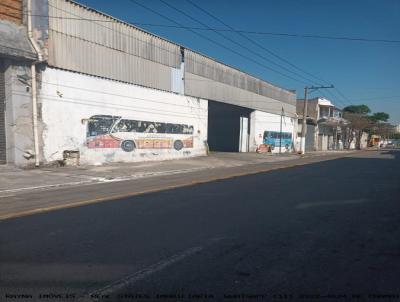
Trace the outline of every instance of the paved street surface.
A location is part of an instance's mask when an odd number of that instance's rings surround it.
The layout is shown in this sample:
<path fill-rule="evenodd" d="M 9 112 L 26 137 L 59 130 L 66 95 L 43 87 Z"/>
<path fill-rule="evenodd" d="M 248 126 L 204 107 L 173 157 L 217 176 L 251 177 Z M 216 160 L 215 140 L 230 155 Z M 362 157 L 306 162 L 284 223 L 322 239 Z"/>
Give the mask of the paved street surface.
<path fill-rule="evenodd" d="M 343 151 L 335 151 L 333 152 L 325 152 L 309 153 L 304 157 L 293 154 L 272 155 L 268 154 L 246 153 L 213 153 L 207 157 L 199 157 L 182 160 L 176 160 L 125 164 L 118 163 L 101 166 L 91 166 L 47 168 L 43 168 L 32 170 L 22 170 L 0 166 L 0 220 L 67 207 L 76 206 L 129 196 L 190 185 L 237 176 L 274 170 L 299 165 L 350 156 L 355 152 Z"/>
<path fill-rule="evenodd" d="M 294 167 L 156 192 L 104 202 L 0 221 L 0 271 L 1 301 L 94 301 L 97 296 L 103 301 L 323 301 L 400 301 L 400 151 L 388 151 L 358 153 L 346 158 L 316 162 Z M 64 190 L 64 198 L 75 198 L 83 192 Z M 119 182 L 119 186 L 132 186 L 131 182 Z M 26 299 L 17 299 L 17 295 L 26 295 Z M 58 198 L 57 191 L 52 191 L 54 198 Z"/>
<path fill-rule="evenodd" d="M 192 171 L 199 171 L 224 167 L 242 166 L 244 165 L 282 162 L 295 160 L 299 159 L 299 155 L 291 153 L 276 154 L 266 153 L 243 153 L 211 152 L 209 156 L 191 157 L 183 159 L 179 159 L 159 161 L 151 161 L 124 163 L 109 163 L 97 166 L 93 165 L 67 166 L 62 167 L 58 166 L 46 166 L 39 169 L 20 169 L 13 166 L 4 165 L 0 165 L 0 196 L 9 195 L 14 193 L 72 186 L 101 183 L 111 181 L 115 181 L 153 177 L 159 175 L 163 176 L 180 173 L 189 173 Z M 306 157 L 324 156 L 331 155 L 343 155 L 352 152 L 346 151 L 328 151 L 326 152 L 311 152 L 306 154 Z"/>

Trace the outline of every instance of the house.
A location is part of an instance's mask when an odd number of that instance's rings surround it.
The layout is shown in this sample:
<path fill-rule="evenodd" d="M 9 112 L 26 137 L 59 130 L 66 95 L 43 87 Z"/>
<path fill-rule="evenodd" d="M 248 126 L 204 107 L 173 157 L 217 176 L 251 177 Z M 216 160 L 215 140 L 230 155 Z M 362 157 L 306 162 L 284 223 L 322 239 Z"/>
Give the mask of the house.
<path fill-rule="evenodd" d="M 329 100 L 323 97 L 316 97 L 308 100 L 308 105 L 306 125 L 307 125 L 306 131 L 305 146 L 305 151 L 316 151 L 335 150 L 343 148 L 343 130 L 347 123 L 347 122 L 342 116 L 342 110 L 338 108 Z M 304 99 L 297 99 L 297 113 L 299 117 L 298 124 L 298 136 L 300 136 L 302 127 L 304 104 Z"/>

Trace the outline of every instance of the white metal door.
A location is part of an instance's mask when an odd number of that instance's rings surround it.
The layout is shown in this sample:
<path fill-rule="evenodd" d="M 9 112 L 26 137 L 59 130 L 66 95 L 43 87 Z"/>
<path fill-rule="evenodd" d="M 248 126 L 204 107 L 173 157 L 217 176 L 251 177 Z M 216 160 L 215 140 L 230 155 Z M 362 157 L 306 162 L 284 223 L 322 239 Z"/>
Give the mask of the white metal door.
<path fill-rule="evenodd" d="M 240 117 L 240 131 L 239 148 L 239 152 L 248 152 L 248 143 L 249 139 L 248 130 L 248 118 L 246 117 Z"/>

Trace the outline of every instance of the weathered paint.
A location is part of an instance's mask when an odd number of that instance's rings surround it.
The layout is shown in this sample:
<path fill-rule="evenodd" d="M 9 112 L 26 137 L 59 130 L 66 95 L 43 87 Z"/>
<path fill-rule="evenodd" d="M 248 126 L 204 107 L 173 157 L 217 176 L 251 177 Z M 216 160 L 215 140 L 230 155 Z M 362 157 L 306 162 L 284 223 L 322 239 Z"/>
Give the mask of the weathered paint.
<path fill-rule="evenodd" d="M 283 105 L 288 116 L 296 114 L 296 96 L 294 92 L 274 85 L 220 62 L 157 36 L 105 14 L 71 1 L 59 0 L 48 0 L 49 23 L 48 32 L 48 62 L 50 66 L 121 81 L 205 99 L 217 101 L 272 113 L 277 113 Z M 42 40 L 46 42 L 46 34 L 42 34 Z M 185 72 L 180 66 L 185 61 Z"/>
<path fill-rule="evenodd" d="M 282 106 L 287 114 L 285 115 L 295 117 L 296 111 L 296 107 L 294 104 L 282 102 L 276 99 L 262 95 L 253 92 L 211 79 L 205 77 L 190 73 L 185 70 L 185 94 L 192 96 L 198 96 L 207 99 L 234 105 L 272 113 L 277 114 L 281 112 Z"/>
<path fill-rule="evenodd" d="M 263 144 L 263 137 L 264 131 L 273 131 L 280 132 L 281 115 L 273 114 L 260 111 L 255 111 L 251 113 L 250 122 L 250 151 L 256 151 L 259 146 Z M 293 118 L 282 115 L 282 132 L 291 133 L 292 135 L 292 140 L 294 143 L 296 139 L 295 126 L 295 122 L 298 122 Z M 292 145 L 287 151 L 283 145 L 282 148 L 282 152 L 292 151 Z M 279 153 L 279 148 L 275 148 L 272 152 L 275 153 Z"/>
<path fill-rule="evenodd" d="M 28 38 L 26 26 L 19 25 L 9 21 L 0 19 L 0 56 L 4 56 L 9 58 L 35 60 L 37 56 Z"/>
<path fill-rule="evenodd" d="M 190 50 L 185 49 L 185 88 L 186 94 L 196 96 L 203 97 L 211 100 L 222 101 L 240 106 L 274 113 L 276 106 L 279 111 L 283 105 L 287 114 L 295 114 L 296 96 L 294 92 L 281 88 L 234 68 L 202 55 Z"/>
<path fill-rule="evenodd" d="M 30 88 L 31 81 L 30 76 L 30 66 L 22 63 L 17 64 L 14 60 L 6 60 L 4 76 L 5 84 L 5 123 L 7 150 L 7 163 L 12 163 L 18 166 L 28 166 L 34 163 L 34 156 L 32 122 L 32 100 Z M 41 129 L 41 123 L 38 128 Z"/>
<path fill-rule="evenodd" d="M 23 23 L 22 22 L 22 0 L 2 0 L 0 3 L 0 19 L 2 20 L 6 20 L 19 24 Z"/>
<path fill-rule="evenodd" d="M 42 104 L 42 117 L 45 128 L 43 134 L 44 145 L 43 150 L 45 162 L 50 162 L 63 159 L 63 152 L 67 150 L 80 151 L 80 163 L 93 164 L 111 162 L 126 162 L 169 159 L 207 154 L 204 142 L 207 138 L 207 126 L 208 102 L 204 100 L 123 83 L 52 68 L 48 68 L 42 72 L 41 88 L 39 97 Z M 193 148 L 189 141 L 184 142 L 185 147 L 180 150 L 172 148 L 162 148 L 158 146 L 150 148 L 137 148 L 131 152 L 126 152 L 119 146 L 107 141 L 108 147 L 95 148 L 87 145 L 87 120 L 96 115 L 108 115 L 122 117 L 130 120 L 153 121 L 163 123 L 173 123 L 193 126 Z"/>
<path fill-rule="evenodd" d="M 49 12 L 48 64 L 55 67 L 98 76 L 167 91 L 171 91 L 171 73 L 174 68 L 179 68 L 181 63 L 180 46 L 158 37 L 107 15 L 73 2 L 61 0 L 49 0 Z"/>

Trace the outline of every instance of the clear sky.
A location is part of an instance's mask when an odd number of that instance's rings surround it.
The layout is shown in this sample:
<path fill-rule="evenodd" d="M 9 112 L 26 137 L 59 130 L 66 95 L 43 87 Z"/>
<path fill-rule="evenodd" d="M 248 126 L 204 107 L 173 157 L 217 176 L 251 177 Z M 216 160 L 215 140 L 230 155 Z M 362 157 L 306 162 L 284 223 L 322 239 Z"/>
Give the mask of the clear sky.
<path fill-rule="evenodd" d="M 251 51 L 242 48 L 212 31 L 196 31 L 226 46 L 223 48 L 184 29 L 149 25 L 138 25 L 146 30 L 212 57 L 282 87 L 296 90 L 298 97 L 303 97 L 305 85 L 333 83 L 339 90 L 313 92 L 311 97 L 323 94 L 339 107 L 351 104 L 367 104 L 373 112 L 383 111 L 389 113 L 391 123 L 400 124 L 400 43 L 389 43 L 335 40 L 252 34 L 247 35 L 265 48 L 304 71 L 326 81 L 317 80 L 279 59 L 233 32 L 221 32 Z M 237 30 L 277 33 L 304 34 L 375 39 L 400 40 L 400 0 L 249 0 L 245 1 L 233 0 L 191 0 L 196 4 Z M 177 25 L 170 21 L 137 5 L 130 0 L 77 0 L 81 3 L 131 23 L 143 23 L 159 25 Z M 227 29 L 224 25 L 193 6 L 185 0 L 163 0 L 212 28 Z M 188 27 L 204 27 L 204 26 L 174 10 L 158 0 L 135 0 Z M 283 74 L 298 79 L 297 81 L 265 68 L 270 67 Z M 243 56 L 232 53 L 229 49 L 240 52 Z M 259 64 L 250 60 L 257 60 Z M 299 74 L 305 78 L 299 78 Z"/>

